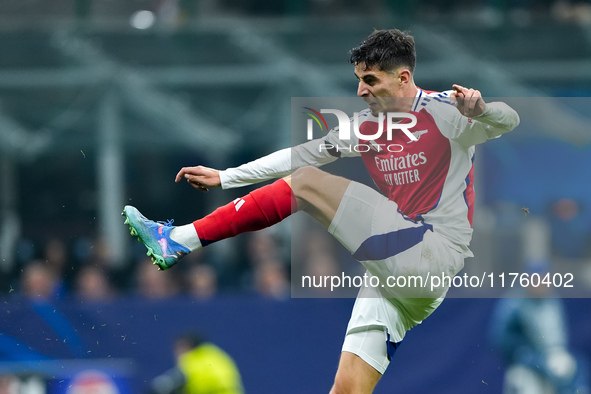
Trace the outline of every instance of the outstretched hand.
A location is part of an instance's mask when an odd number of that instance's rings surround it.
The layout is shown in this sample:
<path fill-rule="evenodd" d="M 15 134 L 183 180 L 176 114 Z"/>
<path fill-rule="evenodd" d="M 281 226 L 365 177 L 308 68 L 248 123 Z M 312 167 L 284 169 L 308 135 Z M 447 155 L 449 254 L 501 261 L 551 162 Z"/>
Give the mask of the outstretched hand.
<path fill-rule="evenodd" d="M 200 191 L 208 191 L 210 187 L 220 187 L 221 182 L 219 174 L 219 170 L 214 169 L 202 166 L 196 166 L 194 167 L 183 167 L 176 176 L 175 182 L 179 182 L 182 178 L 186 179 L 189 184 Z"/>
<path fill-rule="evenodd" d="M 461 114 L 467 117 L 472 118 L 482 115 L 487 107 L 481 95 L 480 91 L 466 88 L 455 83 L 453 86 L 454 91 L 451 94 L 451 103 L 455 105 Z"/>

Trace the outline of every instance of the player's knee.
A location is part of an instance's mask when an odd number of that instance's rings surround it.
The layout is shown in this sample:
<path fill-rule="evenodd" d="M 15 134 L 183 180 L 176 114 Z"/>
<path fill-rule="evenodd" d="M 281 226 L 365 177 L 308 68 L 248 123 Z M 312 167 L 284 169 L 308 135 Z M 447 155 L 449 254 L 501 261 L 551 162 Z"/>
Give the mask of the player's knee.
<path fill-rule="evenodd" d="M 343 383 L 337 379 L 335 379 L 335 382 L 329 394 L 345 394 L 352 393 L 351 388 L 351 386 L 349 386 L 344 383 Z"/>
<path fill-rule="evenodd" d="M 306 187 L 312 187 L 317 182 L 319 178 L 326 174 L 325 172 L 315 167 L 311 166 L 306 166 L 298 169 L 292 174 L 292 182 L 298 185 L 303 188 Z"/>
<path fill-rule="evenodd" d="M 371 394 L 372 390 L 371 388 L 364 388 L 359 385 L 359 381 L 352 376 L 344 374 L 337 373 L 334 384 L 329 394 Z"/>
<path fill-rule="evenodd" d="M 307 201 L 312 193 L 313 194 L 322 178 L 327 173 L 315 167 L 307 166 L 298 169 L 293 173 L 291 179 L 292 189 L 296 197 L 299 200 Z"/>

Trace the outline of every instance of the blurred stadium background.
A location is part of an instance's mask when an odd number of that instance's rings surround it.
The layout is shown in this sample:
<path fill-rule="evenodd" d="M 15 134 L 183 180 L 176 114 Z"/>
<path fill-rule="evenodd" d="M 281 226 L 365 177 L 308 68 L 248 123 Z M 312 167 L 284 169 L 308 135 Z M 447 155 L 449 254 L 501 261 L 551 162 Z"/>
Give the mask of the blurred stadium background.
<path fill-rule="evenodd" d="M 558 271 L 573 272 L 581 289 L 591 287 L 591 131 L 588 126 L 591 90 L 591 3 L 562 1 L 506 1 L 268 0 L 3 0 L 0 4 L 0 286 L 0 385 L 5 388 L 20 382 L 21 393 L 95 392 L 79 378 L 82 371 L 97 371 L 121 393 L 144 393 L 152 379 L 174 365 L 172 346 L 174 336 L 187 331 L 200 332 L 235 357 L 248 393 L 324 393 L 330 388 L 353 299 L 290 299 L 289 221 L 271 230 L 218 243 L 171 271 L 159 273 L 146 261 L 143 245 L 132 241 L 119 215 L 125 203 L 136 205 L 149 217 L 185 224 L 244 193 L 245 189 L 198 193 L 185 184 L 175 185 L 172 180 L 180 167 L 199 164 L 220 168 L 235 166 L 290 144 L 291 97 L 353 97 L 357 86 L 346 54 L 375 28 L 408 28 L 416 37 L 418 58 L 415 82 L 427 90 L 448 90 L 453 82 L 480 89 L 486 97 L 518 97 L 523 123 L 516 132 L 479 148 L 474 250 L 477 257 L 465 266 L 521 273 L 524 262 L 545 259 Z M 410 332 L 376 392 L 452 393 L 501 392 L 504 366 L 487 335 L 495 298 L 448 299 L 430 319 Z M 591 318 L 588 299 L 566 299 L 571 346 L 591 355 Z M 326 270 L 338 270 L 339 261 L 316 261 Z M 309 239 L 309 244 L 328 242 L 322 233 Z"/>

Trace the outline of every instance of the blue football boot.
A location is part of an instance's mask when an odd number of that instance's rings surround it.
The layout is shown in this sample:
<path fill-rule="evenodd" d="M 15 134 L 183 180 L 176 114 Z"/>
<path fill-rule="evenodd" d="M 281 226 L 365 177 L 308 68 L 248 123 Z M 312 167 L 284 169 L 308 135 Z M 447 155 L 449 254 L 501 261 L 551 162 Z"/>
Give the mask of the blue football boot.
<path fill-rule="evenodd" d="M 155 265 L 158 265 L 160 270 L 167 270 L 173 266 L 183 257 L 190 252 L 190 249 L 178 243 L 170 238 L 170 233 L 174 227 L 172 221 L 164 222 L 155 222 L 146 218 L 133 206 L 125 206 L 122 215 L 126 217 L 125 223 L 130 227 L 130 232 L 132 236 L 138 237 L 138 240 L 144 244 L 148 250 L 147 255 L 150 256 Z"/>

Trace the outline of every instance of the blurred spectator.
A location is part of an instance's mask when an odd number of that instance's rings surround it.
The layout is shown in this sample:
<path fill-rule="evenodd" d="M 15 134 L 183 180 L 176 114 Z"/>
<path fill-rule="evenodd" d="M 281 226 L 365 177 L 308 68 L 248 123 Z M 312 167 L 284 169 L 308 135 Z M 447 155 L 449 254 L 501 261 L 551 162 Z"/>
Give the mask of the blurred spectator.
<path fill-rule="evenodd" d="M 113 298 L 114 292 L 109 281 L 105 270 L 101 267 L 89 265 L 85 265 L 78 273 L 76 280 L 76 296 L 82 299 L 90 301 L 107 301 Z"/>
<path fill-rule="evenodd" d="M 318 253 L 316 254 L 310 255 L 306 261 L 306 274 L 308 275 L 321 277 L 328 276 L 340 276 L 342 272 L 339 272 L 339 264 L 335 257 L 328 253 Z"/>
<path fill-rule="evenodd" d="M 174 344 L 174 350 L 177 366 L 154 379 L 150 389 L 150 394 L 171 394 L 175 393 L 198 394 L 214 393 L 219 394 L 240 394 L 244 393 L 240 374 L 234 362 L 230 356 L 214 344 L 206 342 L 194 334 L 186 334 L 177 338 Z"/>
<path fill-rule="evenodd" d="M 277 299 L 284 299 L 289 297 L 289 292 L 290 288 L 287 274 L 283 265 L 278 262 L 268 261 L 256 265 L 254 274 L 255 282 L 255 288 L 258 293 L 264 296 Z"/>
<path fill-rule="evenodd" d="M 303 247 L 299 259 L 301 262 L 301 273 L 298 277 L 308 276 L 312 278 L 323 278 L 329 276 L 335 276 L 340 277 L 344 274 L 351 276 L 356 275 L 363 275 L 365 271 L 364 267 L 353 259 L 347 254 L 339 254 L 340 246 L 335 248 L 338 242 L 325 231 L 315 227 L 309 230 L 302 242 Z M 338 295 L 342 296 L 348 294 L 354 297 L 358 290 L 354 288 L 345 288 L 331 289 L 331 287 L 322 285 L 317 288 L 312 284 L 312 287 L 301 289 L 307 293 L 312 293 L 311 295 L 323 296 Z M 316 283 L 321 284 L 321 280 L 312 280 L 311 283 Z M 301 278 L 296 285 L 301 286 Z"/>
<path fill-rule="evenodd" d="M 190 295 L 198 299 L 202 299 L 203 300 L 212 298 L 217 292 L 218 281 L 216 272 L 209 264 L 201 263 L 200 264 L 194 265 L 189 269 L 187 277 L 188 279 L 188 291 Z"/>
<path fill-rule="evenodd" d="M 278 299 L 283 299 L 289 296 L 289 278 L 286 268 L 287 264 L 284 264 L 281 259 L 281 253 L 276 236 L 270 228 L 250 234 L 248 245 L 248 255 L 251 266 L 251 279 L 249 282 L 253 285 L 256 292 L 262 296 Z"/>
<path fill-rule="evenodd" d="M 49 268 L 58 275 L 62 274 L 67 263 L 67 249 L 65 243 L 61 240 L 56 238 L 52 238 L 45 244 L 45 248 L 44 253 L 45 260 Z"/>
<path fill-rule="evenodd" d="M 59 298 L 63 297 L 66 293 L 67 284 L 65 278 L 66 274 L 65 269 L 67 265 L 67 248 L 64 242 L 60 239 L 56 238 L 52 238 L 45 244 L 44 253 L 44 260 L 48 268 L 52 271 L 55 282 L 55 295 Z"/>
<path fill-rule="evenodd" d="M 179 292 L 179 288 L 174 271 L 170 271 L 162 272 L 157 269 L 157 266 L 153 265 L 150 259 L 146 258 L 139 262 L 136 269 L 136 288 L 138 294 L 151 299 L 169 298 L 175 295 Z"/>
<path fill-rule="evenodd" d="M 34 260 L 25 265 L 21 278 L 21 289 L 24 296 L 30 299 L 48 300 L 53 298 L 56 290 L 56 283 L 53 271 L 45 264 L 38 260 Z"/>
<path fill-rule="evenodd" d="M 506 367 L 504 392 L 512 394 L 544 394 L 589 393 L 587 362 L 581 357 L 575 356 L 568 347 L 567 324 L 562 299 L 553 297 L 551 289 L 543 284 L 537 287 L 531 286 L 508 295 L 499 301 L 491 323 L 491 335 L 492 341 L 503 357 Z M 528 273 L 537 273 L 543 277 L 547 271 L 544 266 L 530 265 Z"/>
<path fill-rule="evenodd" d="M 113 265 L 111 257 L 112 252 L 110 246 L 106 240 L 97 236 L 90 245 L 90 259 L 96 264 L 101 265 L 107 269 L 111 268 Z"/>
<path fill-rule="evenodd" d="M 554 202 L 550 207 L 550 223 L 552 230 L 552 248 L 555 255 L 568 258 L 578 258 L 587 257 L 591 251 L 589 244 L 589 233 L 590 227 L 588 221 L 581 213 L 581 206 L 575 200 L 568 198 L 562 198 Z"/>
<path fill-rule="evenodd" d="M 333 276 L 340 277 L 342 274 L 339 269 L 339 264 L 334 256 L 325 252 L 319 253 L 309 255 L 305 262 L 305 276 L 310 276 L 313 278 L 323 278 L 328 276 L 333 277 Z M 318 296 L 334 294 L 329 286 L 322 286 L 320 287 L 313 287 L 305 289 L 308 292 L 312 292 L 318 295 Z"/>
<path fill-rule="evenodd" d="M 269 261 L 277 261 L 280 254 L 276 239 L 272 231 L 268 229 L 265 229 L 260 231 L 254 232 L 250 235 L 248 242 L 248 256 L 252 264 L 255 265 Z"/>

